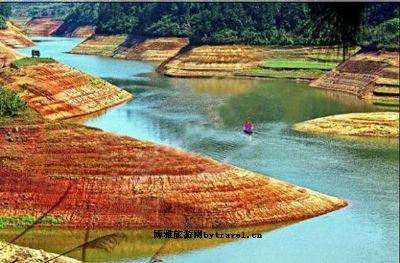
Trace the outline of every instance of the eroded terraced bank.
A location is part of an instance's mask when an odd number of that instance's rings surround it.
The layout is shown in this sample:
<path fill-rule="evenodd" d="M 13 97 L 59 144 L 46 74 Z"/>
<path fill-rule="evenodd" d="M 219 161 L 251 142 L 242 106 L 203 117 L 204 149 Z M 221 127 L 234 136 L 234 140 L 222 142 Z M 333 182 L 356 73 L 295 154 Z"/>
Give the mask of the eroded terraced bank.
<path fill-rule="evenodd" d="M 335 68 L 324 76 L 310 84 L 311 86 L 329 90 L 338 91 L 352 94 L 364 99 L 372 101 L 373 103 L 391 110 L 397 111 L 399 106 L 399 92 L 400 88 L 399 79 L 399 57 L 398 52 L 389 52 L 382 51 L 378 52 L 362 52 L 357 54 Z"/>
<path fill-rule="evenodd" d="M 176 55 L 184 47 L 188 45 L 189 41 L 187 38 L 167 37 L 151 38 L 137 37 L 133 37 L 126 35 L 93 35 L 71 50 L 71 53 L 78 54 L 98 55 L 118 58 L 123 59 L 157 61 L 164 61 Z"/>
<path fill-rule="evenodd" d="M 81 228 L 90 226 L 103 227 L 132 227 L 136 228 L 151 227 L 230 227 L 294 221 L 317 216 L 347 206 L 345 201 L 334 197 L 330 197 L 313 191 L 196 155 L 183 152 L 167 147 L 126 137 L 117 136 L 97 130 L 75 125 L 69 125 L 61 123 L 47 123 L 34 125 L 4 126 L 0 128 L 0 186 L 0 213 L 4 216 L 28 215 L 39 216 L 45 213 L 53 215 L 61 219 L 63 225 Z"/>
<path fill-rule="evenodd" d="M 124 102 L 132 98 L 131 94 L 107 82 L 66 66 L 51 59 L 43 58 L 39 59 L 23 58 L 12 63 L 11 67 L 7 68 L 3 68 L 0 72 L 0 85 L 22 94 L 23 98 L 31 108 L 38 112 L 46 119 L 52 120 L 59 119 L 65 119 L 90 114 Z"/>

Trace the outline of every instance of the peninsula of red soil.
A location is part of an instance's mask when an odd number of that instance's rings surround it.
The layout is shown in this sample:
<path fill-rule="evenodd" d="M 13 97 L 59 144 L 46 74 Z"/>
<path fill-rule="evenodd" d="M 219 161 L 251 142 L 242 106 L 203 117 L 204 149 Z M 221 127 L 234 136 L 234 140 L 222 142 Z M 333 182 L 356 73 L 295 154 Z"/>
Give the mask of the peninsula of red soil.
<path fill-rule="evenodd" d="M 81 126 L 54 122 L 45 124 L 9 126 L 0 127 L 0 214 L 7 216 L 29 215 L 38 216 L 48 213 L 62 218 L 63 225 L 77 228 L 92 227 L 132 228 L 173 227 L 220 228 L 294 221 L 317 216 L 344 207 L 347 203 L 343 200 L 328 196 L 265 176 L 214 161 L 207 158 L 127 137 L 117 136 Z"/>
<path fill-rule="evenodd" d="M 335 68 L 327 74 L 319 79 L 311 83 L 311 86 L 329 90 L 344 92 L 352 94 L 364 99 L 370 100 L 379 105 L 392 106 L 397 112 L 399 105 L 399 56 L 398 52 L 387 52 L 382 51 L 378 52 L 362 52 L 357 54 Z"/>
<path fill-rule="evenodd" d="M 6 22 L 7 28 L 5 29 L 0 29 L 0 43 L 4 44 L 4 45 L 12 48 L 16 48 L 32 46 L 34 45 L 33 41 L 27 36 L 24 33 L 21 29 L 15 26 L 10 22 Z"/>
<path fill-rule="evenodd" d="M 52 120 L 59 119 L 65 119 L 90 114 L 121 103 L 131 99 L 131 94 L 107 82 L 78 71 L 58 62 L 52 63 L 39 63 L 23 67 L 19 69 L 9 68 L 3 68 L 0 72 L 0 85 L 18 92 L 22 92 L 23 98 L 31 108 L 38 112 L 46 119 Z"/>
<path fill-rule="evenodd" d="M 33 18 L 26 23 L 26 29 L 29 34 L 35 36 L 49 36 L 56 32 L 58 28 L 62 25 L 63 21 L 59 20 L 54 20 L 50 17 L 36 17 L 38 18 Z"/>
<path fill-rule="evenodd" d="M 0 262 L 5 262 L 3 263 L 12 262 L 24 263 L 41 262 L 64 263 L 75 263 L 82 262 L 77 260 L 65 257 L 64 256 L 60 257 L 56 254 L 46 252 L 42 250 L 38 250 L 30 248 L 18 246 L 18 245 L 6 243 L 0 241 Z M 48 261 L 52 259 L 57 257 L 57 259 L 50 261 Z"/>

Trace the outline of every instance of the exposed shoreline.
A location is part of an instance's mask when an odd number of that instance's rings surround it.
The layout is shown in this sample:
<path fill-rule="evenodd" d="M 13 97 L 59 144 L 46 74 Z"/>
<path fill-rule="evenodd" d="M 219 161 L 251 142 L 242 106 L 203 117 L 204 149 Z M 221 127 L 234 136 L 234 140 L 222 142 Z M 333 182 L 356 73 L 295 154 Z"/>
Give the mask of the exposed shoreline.
<path fill-rule="evenodd" d="M 371 113 L 353 113 L 336 115 L 319 118 L 295 124 L 293 127 L 294 130 L 301 132 L 316 134 L 339 135 L 385 137 L 394 138 L 399 137 L 399 112 L 373 112 Z"/>

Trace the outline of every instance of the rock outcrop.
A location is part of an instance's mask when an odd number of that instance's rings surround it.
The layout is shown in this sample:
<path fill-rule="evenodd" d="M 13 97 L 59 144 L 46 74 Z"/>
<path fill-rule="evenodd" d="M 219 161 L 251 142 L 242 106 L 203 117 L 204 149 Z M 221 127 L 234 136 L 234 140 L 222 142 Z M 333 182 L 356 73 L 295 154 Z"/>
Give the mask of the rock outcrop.
<path fill-rule="evenodd" d="M 132 98 L 131 94 L 105 81 L 91 76 L 57 62 L 53 63 L 39 63 L 27 66 L 20 69 L 6 68 L 0 72 L 0 84 L 12 90 L 22 92 L 23 98 L 28 104 L 32 108 L 38 112 L 46 119 L 52 120 L 59 119 L 65 119 L 90 114 L 124 102 Z"/>
<path fill-rule="evenodd" d="M 63 21 L 59 20 L 54 20 L 50 17 L 36 17 L 34 18 L 33 18 L 27 22 L 25 27 L 27 31 L 30 35 L 37 36 L 49 36 L 56 32 L 58 28 L 62 25 Z"/>
<path fill-rule="evenodd" d="M 311 83 L 311 86 L 329 90 L 344 92 L 352 94 L 364 99 L 371 100 L 377 104 L 390 105 L 398 107 L 399 101 L 399 57 L 398 52 L 384 52 L 364 52 L 357 54 L 338 66 L 321 78 Z"/>
<path fill-rule="evenodd" d="M 321 134 L 349 135 L 356 136 L 394 137 L 399 137 L 399 112 L 374 112 L 372 113 L 353 113 L 329 116 L 315 119 L 296 124 L 293 127 L 294 130 L 302 132 Z"/>
<path fill-rule="evenodd" d="M 10 22 L 7 22 L 7 28 L 5 29 L 0 29 L 0 43 L 4 44 L 4 45 L 12 48 L 16 48 L 32 46 L 34 45 L 33 41 L 27 36 L 26 36 L 22 30 L 15 26 Z"/>
<path fill-rule="evenodd" d="M 27 263 L 33 263 L 37 262 L 38 263 L 42 262 L 57 263 L 77 263 L 82 261 L 80 261 L 63 256 L 60 257 L 56 254 L 46 252 L 42 250 L 38 250 L 30 248 L 20 246 L 13 244 L 7 243 L 0 241 L 0 262 L 6 263 L 10 262 Z"/>
<path fill-rule="evenodd" d="M 54 122 L 45 124 L 12 126 L 4 126 L 0 128 L 0 213 L 5 216 L 10 215 L 28 215 L 39 216 L 46 212 L 61 217 L 64 225 L 77 228 L 94 227 L 133 228 L 219 228 L 287 222 L 313 217 L 347 206 L 345 201 L 290 184 L 193 154 L 123 136 L 117 136 L 82 126 Z"/>
<path fill-rule="evenodd" d="M 252 46 L 236 45 L 223 45 L 217 46 L 203 45 L 192 49 L 189 51 L 179 55 L 162 65 L 161 65 L 159 70 L 168 76 L 181 77 L 232 77 L 237 72 L 247 69 L 253 68 L 259 65 L 264 59 L 266 54 L 264 49 Z"/>

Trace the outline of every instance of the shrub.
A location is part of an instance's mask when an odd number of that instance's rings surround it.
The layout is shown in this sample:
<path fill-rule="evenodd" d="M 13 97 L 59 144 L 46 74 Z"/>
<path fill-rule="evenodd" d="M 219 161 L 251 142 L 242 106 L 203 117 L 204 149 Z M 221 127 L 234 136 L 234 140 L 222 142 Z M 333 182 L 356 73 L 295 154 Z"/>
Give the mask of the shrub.
<path fill-rule="evenodd" d="M 6 29 L 7 28 L 6 19 L 5 20 L 4 16 L 0 15 L 0 29 Z"/>
<path fill-rule="evenodd" d="M 16 115 L 20 112 L 26 110 L 27 108 L 26 104 L 17 93 L 11 91 L 4 88 L 0 88 L 0 116 L 11 116 L 11 117 Z"/>

